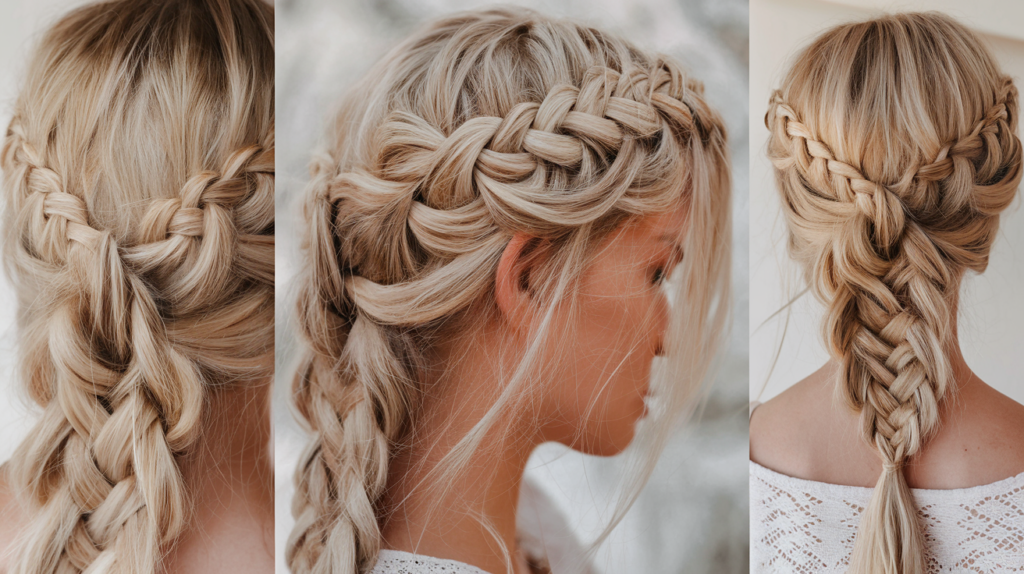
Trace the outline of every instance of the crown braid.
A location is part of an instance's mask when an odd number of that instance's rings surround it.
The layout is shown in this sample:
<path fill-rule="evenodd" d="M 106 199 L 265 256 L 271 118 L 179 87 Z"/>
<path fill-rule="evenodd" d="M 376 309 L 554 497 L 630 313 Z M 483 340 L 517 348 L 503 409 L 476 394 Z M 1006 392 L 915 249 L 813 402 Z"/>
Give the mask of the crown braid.
<path fill-rule="evenodd" d="M 151 571 L 159 558 L 159 549 L 171 543 L 184 526 L 186 504 L 184 487 L 174 457 L 196 441 L 201 417 L 204 378 L 191 351 L 174 340 L 174 317 L 187 318 L 214 310 L 239 281 L 254 281 L 272 289 L 273 241 L 273 153 L 253 145 L 230 156 L 222 174 L 203 172 L 187 182 L 180 199 L 152 200 L 141 225 L 141 242 L 122 247 L 109 230 L 93 228 L 85 200 L 64 190 L 63 178 L 43 161 L 15 117 L 5 142 L 3 167 L 22 206 L 19 219 L 40 232 L 25 237 L 19 247 L 20 256 L 30 258 L 60 279 L 50 291 L 48 336 L 26 346 L 32 350 L 29 372 L 45 369 L 48 384 L 38 389 L 37 400 L 47 405 L 37 432 L 18 448 L 21 478 L 47 516 L 31 540 L 32 550 L 23 554 L 39 561 L 34 571 L 82 571 L 94 564 L 114 564 L 120 547 L 141 545 L 148 551 L 134 555 L 136 563 L 118 565 L 127 571 Z M 168 300 L 182 302 L 173 306 L 173 317 L 161 309 Z M 46 457 L 29 457 L 39 451 L 51 451 Z M 149 485 L 139 484 L 141 474 Z"/>

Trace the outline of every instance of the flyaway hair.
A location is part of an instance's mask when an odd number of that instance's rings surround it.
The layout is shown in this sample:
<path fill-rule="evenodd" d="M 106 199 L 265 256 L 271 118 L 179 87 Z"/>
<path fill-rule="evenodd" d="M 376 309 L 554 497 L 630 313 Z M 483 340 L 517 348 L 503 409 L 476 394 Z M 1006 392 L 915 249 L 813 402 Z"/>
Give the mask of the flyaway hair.
<path fill-rule="evenodd" d="M 347 95 L 327 133 L 326 152 L 314 160 L 306 198 L 305 270 L 298 279 L 297 325 L 308 347 L 294 381 L 294 402 L 314 435 L 296 471 L 295 522 L 286 557 L 294 573 L 367 572 L 375 564 L 381 544 L 382 501 L 392 455 L 414 430 L 416 413 L 424 392 L 421 374 L 426 350 L 439 338 L 461 330 L 494 307 L 494 282 L 499 260 L 512 235 L 521 232 L 546 243 L 554 255 L 537 293 L 549 308 L 571 296 L 573 282 L 599 239 L 631 218 L 667 212 L 684 203 L 690 206 L 686 250 L 669 347 L 680 351 L 665 392 L 666 412 L 678 414 L 690 401 L 719 343 L 727 307 L 730 232 L 728 156 L 722 120 L 703 98 L 703 87 L 670 58 L 651 55 L 605 32 L 521 10 L 498 9 L 446 17 L 418 31 L 386 57 Z M 533 358 L 544 344 L 543 327 L 488 416 L 446 457 L 439 485 L 464 465 L 499 412 L 526 408 L 530 397 L 542 392 L 531 378 Z M 647 442 L 657 450 L 664 432 Z"/>

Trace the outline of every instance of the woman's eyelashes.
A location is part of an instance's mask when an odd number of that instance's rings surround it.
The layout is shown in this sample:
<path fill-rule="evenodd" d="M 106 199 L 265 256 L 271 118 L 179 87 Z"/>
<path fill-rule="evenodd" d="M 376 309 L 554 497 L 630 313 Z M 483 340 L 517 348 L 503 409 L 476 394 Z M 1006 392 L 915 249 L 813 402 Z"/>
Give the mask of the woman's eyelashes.
<path fill-rule="evenodd" d="M 652 274 L 651 284 L 655 285 L 660 285 L 670 276 L 673 269 L 683 260 L 684 254 L 681 247 L 674 246 L 670 255 L 667 260 L 661 262 L 655 269 Z"/>
<path fill-rule="evenodd" d="M 652 284 L 656 285 L 660 285 L 665 280 L 666 274 L 666 267 L 663 265 L 656 268 L 653 274 L 652 280 Z"/>

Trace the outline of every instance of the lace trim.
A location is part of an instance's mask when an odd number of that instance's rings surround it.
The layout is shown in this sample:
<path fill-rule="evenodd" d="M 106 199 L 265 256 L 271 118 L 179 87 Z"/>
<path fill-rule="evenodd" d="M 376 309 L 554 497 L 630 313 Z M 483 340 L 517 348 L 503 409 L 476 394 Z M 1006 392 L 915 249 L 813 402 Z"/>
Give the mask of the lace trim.
<path fill-rule="evenodd" d="M 377 563 L 370 574 L 489 574 L 476 567 L 457 561 L 438 558 L 396 550 L 381 549 Z"/>
<path fill-rule="evenodd" d="M 1014 489 L 1024 488 L 1024 472 L 993 483 L 958 489 L 927 489 L 911 488 L 917 506 L 929 505 L 960 501 L 965 497 L 976 498 L 1003 494 Z M 870 487 L 840 485 L 797 478 L 782 474 L 762 466 L 750 460 L 750 476 L 800 490 L 820 495 L 864 497 L 868 501 L 874 489 Z"/>
<path fill-rule="evenodd" d="M 750 461 L 752 572 L 845 573 L 861 516 L 872 495 L 873 488 L 838 485 L 795 478 L 775 472 Z M 912 489 L 925 535 L 927 572 L 966 572 L 989 573 L 1024 572 L 1024 473 L 994 483 L 961 489 Z"/>

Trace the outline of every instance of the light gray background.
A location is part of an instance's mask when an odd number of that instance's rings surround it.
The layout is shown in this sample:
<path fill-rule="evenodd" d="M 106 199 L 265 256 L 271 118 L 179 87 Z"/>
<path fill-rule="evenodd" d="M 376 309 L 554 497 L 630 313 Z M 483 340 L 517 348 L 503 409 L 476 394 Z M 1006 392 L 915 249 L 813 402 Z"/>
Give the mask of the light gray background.
<path fill-rule="evenodd" d="M 671 441 L 646 490 L 597 556 L 596 564 L 601 572 L 672 573 L 727 573 L 748 571 L 748 438 L 746 418 L 748 292 L 747 223 L 747 36 L 747 0 L 599 0 L 515 2 L 553 15 L 565 16 L 618 33 L 647 48 L 681 57 L 695 76 L 706 82 L 708 100 L 726 116 L 734 161 L 734 250 L 733 263 L 735 303 L 732 332 L 724 364 L 701 421 Z M 278 570 L 284 572 L 282 548 L 293 523 L 289 511 L 294 466 L 306 437 L 291 415 L 287 394 L 295 346 L 288 322 L 292 304 L 290 281 L 296 271 L 300 222 L 294 199 L 307 181 L 306 165 L 336 101 L 344 90 L 417 23 L 449 12 L 481 6 L 480 2 L 449 0 L 330 1 L 290 0 L 277 2 L 278 171 L 277 179 L 278 376 L 274 408 L 277 478 Z M 528 474 L 552 497 L 585 542 L 593 539 L 605 524 L 612 508 L 610 498 L 619 481 L 618 459 L 591 459 L 555 445 L 544 445 L 532 460 Z"/>
<path fill-rule="evenodd" d="M 1014 78 L 1019 90 L 1024 91 L 1024 2 L 997 0 L 962 2 L 958 0 L 751 0 L 750 124 L 751 212 L 750 228 L 751 276 L 750 327 L 750 399 L 766 401 L 821 367 L 829 359 L 821 338 L 822 307 L 810 293 L 796 300 L 789 311 L 773 316 L 804 287 L 785 249 L 786 232 L 770 163 L 765 156 L 768 132 L 763 123 L 771 90 L 777 87 L 794 55 L 828 27 L 856 20 L 863 20 L 883 11 L 941 10 L 973 28 L 990 48 L 1004 72 Z M 959 336 L 966 362 L 985 381 L 1017 401 L 1024 402 L 1024 250 L 1024 213 L 1019 196 L 1003 215 L 988 267 L 983 275 L 969 274 L 962 290 L 959 320 Z"/>

